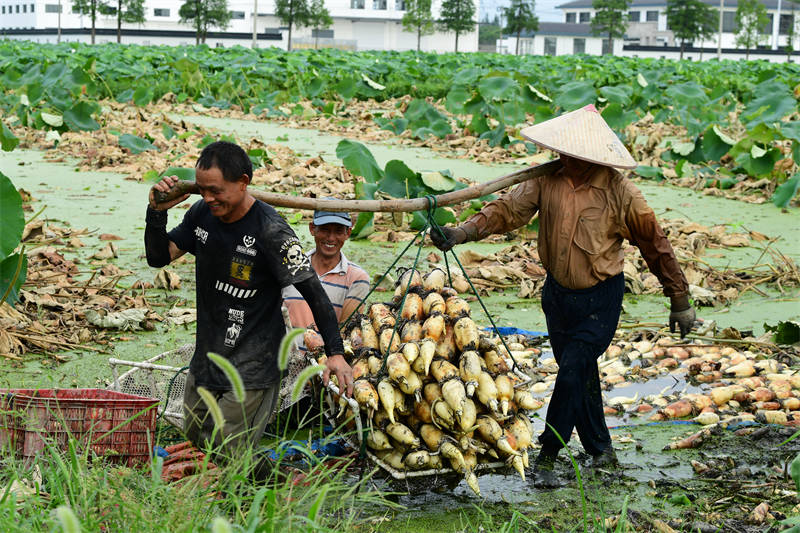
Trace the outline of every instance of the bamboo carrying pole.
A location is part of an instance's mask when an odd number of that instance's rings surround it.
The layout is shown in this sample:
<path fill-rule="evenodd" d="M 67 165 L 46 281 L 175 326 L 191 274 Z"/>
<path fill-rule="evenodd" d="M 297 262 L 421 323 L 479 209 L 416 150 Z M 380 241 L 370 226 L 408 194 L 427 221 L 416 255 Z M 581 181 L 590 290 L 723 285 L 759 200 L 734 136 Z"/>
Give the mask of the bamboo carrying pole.
<path fill-rule="evenodd" d="M 382 200 L 346 200 L 297 197 L 254 189 L 249 189 L 250 194 L 257 199 L 274 206 L 312 210 L 321 210 L 343 212 L 410 212 L 428 209 L 430 201 L 426 198 Z M 563 166 L 559 159 L 538 166 L 526 168 L 487 182 L 436 196 L 436 207 L 443 207 L 475 199 L 525 181 L 557 171 Z M 167 193 L 156 193 L 156 200 L 160 203 L 176 198 L 185 194 L 200 194 L 195 182 L 182 180 Z"/>

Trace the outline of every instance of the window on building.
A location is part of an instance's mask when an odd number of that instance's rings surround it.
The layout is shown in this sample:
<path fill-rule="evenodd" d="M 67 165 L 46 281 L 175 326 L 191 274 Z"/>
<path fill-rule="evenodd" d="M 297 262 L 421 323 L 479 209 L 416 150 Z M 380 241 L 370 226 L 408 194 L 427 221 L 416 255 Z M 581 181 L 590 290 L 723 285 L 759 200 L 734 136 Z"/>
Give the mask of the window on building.
<path fill-rule="evenodd" d="M 351 9 L 365 9 L 365 0 L 351 0 Z"/>
<path fill-rule="evenodd" d="M 35 12 L 35 4 L 30 4 L 30 12 L 33 13 Z"/>
<path fill-rule="evenodd" d="M 5 6 L 0 6 L 0 14 L 5 14 L 6 9 Z"/>
<path fill-rule="evenodd" d="M 157 17 L 169 17 L 170 15 L 170 9 L 166 8 L 155 8 L 154 11 L 154 16 Z"/>
<path fill-rule="evenodd" d="M 640 12 L 638 11 L 631 11 L 629 12 L 628 13 L 629 21 L 632 22 L 640 22 Z"/>
<path fill-rule="evenodd" d="M 732 33 L 736 32 L 738 28 L 734 11 L 723 11 L 723 32 Z"/>
<path fill-rule="evenodd" d="M 334 30 L 328 29 L 312 29 L 312 38 L 334 39 Z"/>
<path fill-rule="evenodd" d="M 556 37 L 544 37 L 544 55 L 556 56 Z"/>
<path fill-rule="evenodd" d="M 526 55 L 532 55 L 534 50 L 534 39 L 521 39 L 520 46 L 520 50 L 521 54 Z"/>
<path fill-rule="evenodd" d="M 17 5 L 15 7 L 15 12 L 18 13 L 20 12 L 20 7 L 21 6 Z"/>
<path fill-rule="evenodd" d="M 579 23 L 589 23 L 591 20 L 591 13 L 589 12 L 581 12 L 579 15 Z"/>
<path fill-rule="evenodd" d="M 216 48 L 220 48 L 224 47 L 223 43 L 221 42 L 216 42 L 215 45 Z"/>
<path fill-rule="evenodd" d="M 405 11 L 406 9 L 405 4 L 405 0 L 396 0 L 395 6 L 395 10 L 400 11 Z"/>
<path fill-rule="evenodd" d="M 387 8 L 387 0 L 373 0 L 373 9 L 376 10 L 386 10 Z"/>
<path fill-rule="evenodd" d="M 243 11 L 231 11 L 231 18 L 234 19 L 239 20 L 243 20 L 245 17 L 245 12 Z"/>
<path fill-rule="evenodd" d="M 770 34 L 772 33 L 773 21 L 774 19 L 772 14 L 771 13 L 767 15 L 768 21 L 760 30 L 762 34 Z"/>
<path fill-rule="evenodd" d="M 779 35 L 788 35 L 793 22 L 793 14 L 781 14 L 780 18 L 779 27 Z"/>
<path fill-rule="evenodd" d="M 573 13 L 566 13 L 566 18 L 565 22 L 568 23 L 575 23 L 576 21 L 576 13 L 572 12 Z"/>
<path fill-rule="evenodd" d="M 646 21 L 649 22 L 657 22 L 658 20 L 658 11 L 656 10 L 650 10 L 646 11 Z"/>
<path fill-rule="evenodd" d="M 602 42 L 602 54 L 604 55 L 613 53 L 612 48 L 612 41 L 608 39 L 603 39 Z"/>
<path fill-rule="evenodd" d="M 45 12 L 48 13 L 59 13 L 62 6 L 61 6 L 57 4 L 46 4 L 45 7 Z"/>
<path fill-rule="evenodd" d="M 573 38 L 573 54 L 585 54 L 586 39 L 584 38 Z"/>

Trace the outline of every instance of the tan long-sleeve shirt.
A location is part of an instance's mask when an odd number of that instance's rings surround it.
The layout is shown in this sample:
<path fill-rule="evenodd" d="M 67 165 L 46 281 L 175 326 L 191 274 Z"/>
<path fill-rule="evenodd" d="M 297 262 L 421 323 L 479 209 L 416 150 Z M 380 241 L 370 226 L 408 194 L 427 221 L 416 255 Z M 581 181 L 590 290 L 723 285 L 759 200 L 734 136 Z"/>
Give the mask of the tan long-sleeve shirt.
<path fill-rule="evenodd" d="M 563 168 L 552 174 L 532 179 L 521 184 L 509 193 L 490 203 L 464 223 L 476 229 L 478 238 L 515 229 L 528 223 L 535 213 L 539 212 L 538 252 L 544 268 L 563 286 L 574 289 L 588 288 L 622 272 L 624 259 L 622 245 L 624 238 L 639 248 L 651 271 L 660 280 L 665 295 L 672 298 L 688 295 L 688 283 L 677 261 L 673 250 L 653 212 L 636 186 L 614 169 L 594 164 L 588 181 L 577 187 L 573 187 Z"/>

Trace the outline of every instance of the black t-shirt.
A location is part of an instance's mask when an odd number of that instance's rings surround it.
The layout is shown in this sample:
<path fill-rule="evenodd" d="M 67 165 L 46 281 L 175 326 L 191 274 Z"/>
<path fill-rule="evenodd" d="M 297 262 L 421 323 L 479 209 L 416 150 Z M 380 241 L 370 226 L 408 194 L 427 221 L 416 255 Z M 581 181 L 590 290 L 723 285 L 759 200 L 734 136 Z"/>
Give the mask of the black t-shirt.
<path fill-rule="evenodd" d="M 270 205 L 257 200 L 244 217 L 234 223 L 225 223 L 212 215 L 206 203 L 200 200 L 190 208 L 179 225 L 169 232 L 169 239 L 182 249 L 196 256 L 196 286 L 197 304 L 196 347 L 190 366 L 197 384 L 211 390 L 231 390 L 231 385 L 221 370 L 205 356 L 209 352 L 219 353 L 231 361 L 240 373 L 246 389 L 264 388 L 278 382 L 277 353 L 280 342 L 285 333 L 285 326 L 281 311 L 281 288 L 315 277 L 309 258 L 304 253 L 296 235 L 290 227 Z"/>

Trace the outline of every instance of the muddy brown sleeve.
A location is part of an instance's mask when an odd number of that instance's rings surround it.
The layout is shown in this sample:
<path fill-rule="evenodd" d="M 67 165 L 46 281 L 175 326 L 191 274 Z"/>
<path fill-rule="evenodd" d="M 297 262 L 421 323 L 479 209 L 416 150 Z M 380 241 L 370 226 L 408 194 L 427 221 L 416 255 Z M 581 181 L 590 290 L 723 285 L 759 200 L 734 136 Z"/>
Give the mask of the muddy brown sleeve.
<path fill-rule="evenodd" d="M 472 240 L 478 240 L 492 234 L 504 233 L 520 227 L 528 223 L 538 209 L 539 201 L 540 178 L 534 178 L 519 185 L 510 192 L 489 203 L 478 213 L 469 218 L 462 226 Z"/>
<path fill-rule="evenodd" d="M 631 243 L 638 247 L 651 272 L 657 277 L 662 285 L 664 295 L 671 298 L 688 296 L 688 283 L 677 260 L 673 249 L 663 230 L 658 223 L 653 210 L 649 207 L 640 191 L 634 186 L 628 182 L 623 198 L 624 224 L 629 232 L 626 236 Z"/>

